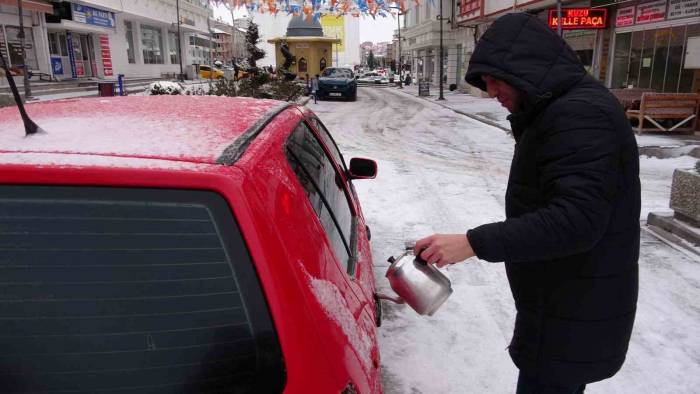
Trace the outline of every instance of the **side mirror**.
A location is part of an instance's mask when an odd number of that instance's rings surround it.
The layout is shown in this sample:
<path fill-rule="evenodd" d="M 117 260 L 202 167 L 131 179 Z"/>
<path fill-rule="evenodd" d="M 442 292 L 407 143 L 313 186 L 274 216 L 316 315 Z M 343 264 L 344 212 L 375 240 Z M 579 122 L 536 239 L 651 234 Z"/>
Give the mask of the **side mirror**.
<path fill-rule="evenodd" d="M 374 179 L 377 174 L 377 165 L 375 161 L 370 159 L 362 158 L 352 158 L 350 161 L 350 167 L 348 171 L 348 179 Z"/>

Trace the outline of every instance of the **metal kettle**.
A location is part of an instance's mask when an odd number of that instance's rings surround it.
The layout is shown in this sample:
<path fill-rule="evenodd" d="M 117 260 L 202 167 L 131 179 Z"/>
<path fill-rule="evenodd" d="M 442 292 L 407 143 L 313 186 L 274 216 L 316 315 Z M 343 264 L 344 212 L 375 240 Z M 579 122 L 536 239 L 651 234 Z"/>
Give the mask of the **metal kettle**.
<path fill-rule="evenodd" d="M 399 297 L 394 297 L 378 293 L 378 298 L 401 304 L 406 303 L 414 309 L 418 314 L 432 316 L 453 292 L 450 280 L 434 266 L 429 264 L 419 256 L 414 256 L 413 250 L 409 249 L 395 259 L 392 255 L 387 261 L 391 264 L 385 275 L 389 280 L 391 288 L 397 293 Z"/>

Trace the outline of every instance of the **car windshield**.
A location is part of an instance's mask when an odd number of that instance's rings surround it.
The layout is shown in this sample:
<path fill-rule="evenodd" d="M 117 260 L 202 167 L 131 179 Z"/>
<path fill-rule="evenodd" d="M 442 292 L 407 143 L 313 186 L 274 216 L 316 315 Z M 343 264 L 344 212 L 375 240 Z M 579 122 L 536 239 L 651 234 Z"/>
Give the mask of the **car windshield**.
<path fill-rule="evenodd" d="M 337 78 L 353 78 L 352 71 L 351 71 L 347 69 L 340 69 L 330 68 L 324 70 L 321 75 L 322 77 Z"/>

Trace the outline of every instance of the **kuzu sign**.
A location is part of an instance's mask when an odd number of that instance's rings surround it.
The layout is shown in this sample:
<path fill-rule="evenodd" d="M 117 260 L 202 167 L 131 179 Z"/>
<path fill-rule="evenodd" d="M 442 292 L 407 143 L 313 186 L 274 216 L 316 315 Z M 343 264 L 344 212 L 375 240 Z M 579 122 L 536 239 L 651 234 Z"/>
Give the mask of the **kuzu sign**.
<path fill-rule="evenodd" d="M 586 29 L 605 29 L 607 26 L 607 9 L 603 8 L 596 9 L 584 8 L 566 8 L 561 10 L 561 26 L 563 30 Z M 559 26 L 559 22 L 556 9 L 549 9 L 548 25 L 555 30 Z"/>

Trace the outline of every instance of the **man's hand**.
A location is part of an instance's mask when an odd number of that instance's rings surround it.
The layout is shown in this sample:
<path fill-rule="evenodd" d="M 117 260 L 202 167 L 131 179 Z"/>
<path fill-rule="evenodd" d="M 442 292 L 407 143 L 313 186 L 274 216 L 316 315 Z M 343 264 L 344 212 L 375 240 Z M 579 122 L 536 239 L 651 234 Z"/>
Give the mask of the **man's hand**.
<path fill-rule="evenodd" d="M 435 234 L 428 237 L 418 240 L 414 247 L 414 253 L 420 253 L 420 257 L 430 264 L 436 264 L 439 268 L 462 261 L 474 256 L 476 256 L 467 238 L 466 234 Z"/>

